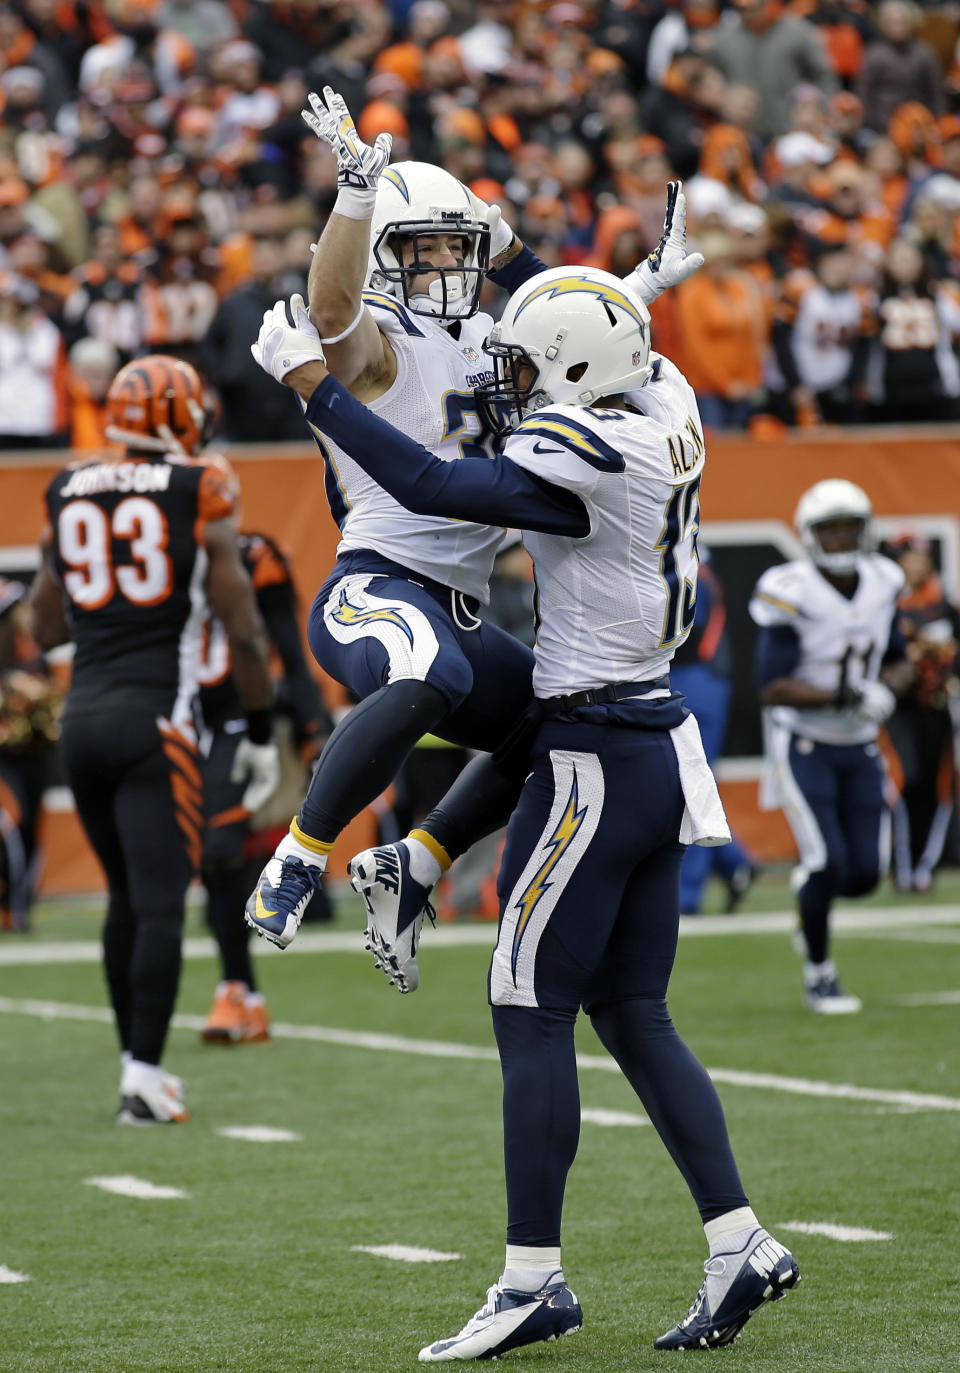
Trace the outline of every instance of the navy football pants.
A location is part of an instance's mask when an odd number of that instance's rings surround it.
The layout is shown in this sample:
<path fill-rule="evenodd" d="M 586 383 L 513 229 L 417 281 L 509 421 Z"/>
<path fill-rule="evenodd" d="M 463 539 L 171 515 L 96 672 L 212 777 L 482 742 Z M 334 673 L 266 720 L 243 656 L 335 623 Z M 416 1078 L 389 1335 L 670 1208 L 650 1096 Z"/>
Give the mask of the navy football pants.
<path fill-rule="evenodd" d="M 747 1203 L 730 1146 L 720 1101 L 705 1070 L 674 1029 L 665 1000 L 677 945 L 679 870 L 683 850 L 677 839 L 683 807 L 676 755 L 667 732 L 555 721 L 542 725 L 531 758 L 531 772 L 509 826 L 499 885 L 502 915 L 490 975 L 490 996 L 502 1069 L 509 1244 L 541 1246 L 559 1245 L 565 1181 L 579 1142 L 580 1107 L 573 1027 L 581 1005 L 640 1099 L 686 1181 L 705 1221 Z"/>

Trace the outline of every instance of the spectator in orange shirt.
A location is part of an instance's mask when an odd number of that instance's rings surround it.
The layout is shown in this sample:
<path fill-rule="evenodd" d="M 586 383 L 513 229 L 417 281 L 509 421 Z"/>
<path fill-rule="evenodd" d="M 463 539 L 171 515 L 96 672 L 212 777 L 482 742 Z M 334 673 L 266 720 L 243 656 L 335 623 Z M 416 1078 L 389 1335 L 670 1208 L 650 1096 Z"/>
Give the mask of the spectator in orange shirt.
<path fill-rule="evenodd" d="M 768 328 L 762 290 L 753 277 L 733 262 L 733 242 L 725 231 L 710 231 L 697 245 L 707 258 L 705 267 L 694 277 L 676 288 L 678 322 L 682 336 L 687 376 L 697 395 L 703 425 L 716 429 L 744 429 L 761 393 Z"/>

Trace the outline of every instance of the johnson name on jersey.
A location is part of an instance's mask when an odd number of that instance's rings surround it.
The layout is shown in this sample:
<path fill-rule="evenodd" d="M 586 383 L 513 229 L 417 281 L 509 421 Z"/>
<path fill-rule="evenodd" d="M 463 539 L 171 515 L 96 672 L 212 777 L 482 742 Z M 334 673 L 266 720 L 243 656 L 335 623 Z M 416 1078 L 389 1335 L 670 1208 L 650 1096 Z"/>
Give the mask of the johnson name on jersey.
<path fill-rule="evenodd" d="M 876 681 L 889 641 L 899 593 L 905 578 L 897 563 L 873 553 L 859 559 L 857 590 L 852 598 L 845 597 L 825 578 L 810 559 L 803 558 L 769 568 L 758 581 L 749 606 L 752 618 L 760 628 L 788 627 L 797 635 L 800 658 L 791 676 L 831 692 L 866 681 Z M 878 726 L 853 709 L 774 707 L 768 709 L 771 723 L 818 742 L 841 744 L 867 743 L 876 737 Z"/>
<path fill-rule="evenodd" d="M 582 539 L 524 532 L 524 542 L 535 564 L 539 618 L 534 685 L 536 696 L 547 697 L 614 682 L 647 680 L 666 672 L 676 647 L 688 636 L 694 620 L 698 568 L 696 544 L 699 525 L 699 488 L 705 457 L 703 433 L 694 392 L 680 371 L 666 359 L 651 354 L 654 370 L 650 383 L 626 397 L 631 410 L 554 406 L 530 414 L 507 440 L 504 455 L 537 476 L 575 492 L 587 508 L 591 531 Z"/>
<path fill-rule="evenodd" d="M 76 645 L 70 699 L 71 711 L 112 702 L 120 709 L 133 702 L 169 717 L 177 726 L 190 724 L 196 687 L 207 558 L 203 542 L 205 522 L 231 516 L 235 507 L 235 480 L 223 461 L 213 464 L 167 455 L 146 460 L 96 461 L 67 468 L 56 475 L 46 491 L 48 527 L 45 535 L 54 572 L 64 588 L 68 618 Z"/>
<path fill-rule="evenodd" d="M 364 301 L 394 349 L 398 372 L 391 389 L 367 407 L 444 461 L 492 455 L 491 437 L 483 432 L 473 393 L 476 386 L 492 376 L 482 347 L 493 321 L 484 313 L 462 321 L 458 338 L 435 319 L 412 314 L 391 296 L 365 292 Z M 342 535 L 338 551 L 370 549 L 408 568 L 487 603 L 489 596 L 488 582 L 504 531 L 468 522 L 410 513 L 371 479 L 342 448 L 310 426 L 326 463 L 326 492 Z"/>

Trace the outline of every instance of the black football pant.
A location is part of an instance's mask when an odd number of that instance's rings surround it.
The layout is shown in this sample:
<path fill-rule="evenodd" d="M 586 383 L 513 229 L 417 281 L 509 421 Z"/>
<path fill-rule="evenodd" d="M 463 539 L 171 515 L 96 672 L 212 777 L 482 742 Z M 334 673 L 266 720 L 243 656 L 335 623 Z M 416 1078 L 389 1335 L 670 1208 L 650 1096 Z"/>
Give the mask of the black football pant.
<path fill-rule="evenodd" d="M 202 819 L 202 786 L 195 744 L 167 722 L 150 714 L 113 711 L 73 713 L 68 708 L 63 721 L 61 745 L 64 768 L 85 830 L 105 872 L 110 894 L 103 934 L 105 973 L 121 1046 L 138 1061 L 159 1064 L 178 991 L 185 896 L 190 880 L 199 867 Z"/>

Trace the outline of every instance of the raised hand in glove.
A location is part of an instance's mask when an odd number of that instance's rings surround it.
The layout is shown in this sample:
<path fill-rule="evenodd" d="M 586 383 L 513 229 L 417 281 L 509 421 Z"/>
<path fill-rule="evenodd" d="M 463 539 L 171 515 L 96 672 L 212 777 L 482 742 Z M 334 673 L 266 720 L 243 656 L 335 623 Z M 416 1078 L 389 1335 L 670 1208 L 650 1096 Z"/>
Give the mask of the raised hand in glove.
<path fill-rule="evenodd" d="M 295 325 L 289 323 L 285 300 L 280 300 L 269 310 L 265 312 L 257 340 L 251 347 L 252 355 L 259 365 L 277 380 L 283 383 L 288 373 L 308 362 L 317 361 L 325 363 L 323 347 L 317 330 L 310 320 L 307 308 L 301 296 L 297 293 L 291 297 L 290 306 Z"/>
<path fill-rule="evenodd" d="M 389 161 L 392 148 L 392 135 L 384 132 L 378 135 L 372 147 L 361 140 L 343 98 L 327 85 L 321 96 L 311 92 L 308 97 L 311 110 L 301 110 L 301 117 L 315 135 L 330 146 L 338 161 L 338 196 L 334 208 L 336 213 L 358 221 L 372 217 L 379 178 Z"/>
<path fill-rule="evenodd" d="M 240 741 L 235 754 L 230 779 L 236 785 L 247 782 L 240 804 L 252 815 L 266 802 L 276 789 L 280 779 L 280 761 L 277 745 L 273 741 L 263 744 L 255 744 L 246 737 Z"/>
<path fill-rule="evenodd" d="M 661 295 L 663 291 L 686 280 L 704 265 L 704 256 L 700 253 L 686 254 L 686 204 L 682 181 L 669 181 L 663 232 L 657 247 L 626 279 L 626 283 L 636 291 L 645 305 L 649 305 Z"/>

